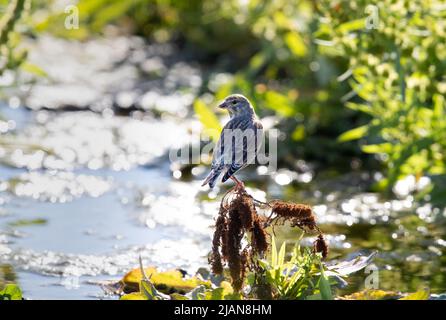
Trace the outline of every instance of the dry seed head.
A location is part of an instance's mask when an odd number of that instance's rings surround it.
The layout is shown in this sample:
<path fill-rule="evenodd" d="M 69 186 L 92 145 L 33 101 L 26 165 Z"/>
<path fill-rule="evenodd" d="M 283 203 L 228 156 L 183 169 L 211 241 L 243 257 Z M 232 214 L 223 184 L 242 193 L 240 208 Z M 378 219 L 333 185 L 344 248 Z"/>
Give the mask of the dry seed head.
<path fill-rule="evenodd" d="M 324 237 L 322 234 L 319 234 L 316 240 L 314 241 L 313 246 L 313 253 L 321 253 L 323 258 L 325 259 L 328 255 L 329 250 L 328 247 L 328 246 Z"/>

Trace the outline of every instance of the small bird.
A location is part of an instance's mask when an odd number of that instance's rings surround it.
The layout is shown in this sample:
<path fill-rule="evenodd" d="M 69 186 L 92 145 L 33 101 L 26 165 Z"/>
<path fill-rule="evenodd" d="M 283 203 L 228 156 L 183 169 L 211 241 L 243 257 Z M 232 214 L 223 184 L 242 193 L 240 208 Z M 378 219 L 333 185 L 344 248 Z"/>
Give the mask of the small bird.
<path fill-rule="evenodd" d="M 235 177 L 234 174 L 248 165 L 254 163 L 257 154 L 263 139 L 263 127 L 258 119 L 252 106 L 248 99 L 242 95 L 238 94 L 232 94 L 226 98 L 218 107 L 229 111 L 230 120 L 223 128 L 222 132 L 213 152 L 213 158 L 210 172 L 201 186 L 208 184 L 211 189 L 215 186 L 217 180 L 222 173 L 223 175 L 222 182 L 227 181 L 230 177 L 236 184 L 236 188 L 244 188 L 244 184 Z"/>

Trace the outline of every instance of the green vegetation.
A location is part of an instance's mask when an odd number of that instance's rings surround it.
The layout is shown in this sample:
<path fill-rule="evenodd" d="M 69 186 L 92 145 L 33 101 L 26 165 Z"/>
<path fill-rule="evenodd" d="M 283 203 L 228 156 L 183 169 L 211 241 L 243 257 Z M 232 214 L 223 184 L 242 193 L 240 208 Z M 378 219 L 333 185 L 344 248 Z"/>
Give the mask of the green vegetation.
<path fill-rule="evenodd" d="M 230 283 L 219 277 L 205 281 L 195 277 L 185 280 L 178 271 L 157 272 L 154 268 L 135 269 L 127 274 L 121 281 L 125 294 L 120 298 L 123 300 L 208 300 L 261 299 L 333 299 L 332 288 L 339 284 L 333 276 L 337 272 L 332 272 L 330 277 L 324 274 L 324 267 L 319 253 L 315 254 L 307 248 L 302 248 L 298 245 L 293 248 L 292 252 L 286 252 L 286 243 L 282 244 L 280 250 L 276 249 L 275 241 L 273 238 L 270 258 L 259 261 L 259 269 L 248 274 L 246 284 L 248 289 L 243 292 L 238 292 L 233 289 Z M 292 255 L 287 259 L 288 254 Z"/>
<path fill-rule="evenodd" d="M 381 188 L 390 188 L 400 179 L 410 175 L 418 177 L 429 175 L 433 178 L 432 190 L 434 202 L 444 202 L 445 191 L 439 180 L 444 179 L 445 170 L 446 134 L 445 102 L 446 84 L 444 76 L 446 69 L 446 35 L 444 28 L 445 10 L 440 8 L 440 1 L 423 1 L 415 2 L 401 0 L 397 1 L 366 1 L 344 2 L 321 1 L 321 10 L 324 19 L 317 33 L 318 38 L 329 41 L 329 49 L 326 49 L 330 56 L 339 56 L 347 59 L 351 76 L 349 83 L 357 97 L 346 103 L 347 108 L 368 115 L 364 119 L 366 123 L 342 134 L 339 138 L 340 142 L 359 139 L 363 151 L 367 153 L 380 154 L 388 169 L 385 179 L 380 182 Z M 367 12 L 366 7 L 374 4 L 379 12 L 375 28 L 366 29 L 366 17 L 357 20 L 358 12 Z"/>
<path fill-rule="evenodd" d="M 349 300 L 429 300 L 430 293 L 428 289 L 423 289 L 413 293 L 404 293 L 372 289 L 366 289 L 350 295 L 340 296 L 335 296 L 336 289 L 345 284 L 350 275 L 363 269 L 372 261 L 374 254 L 359 260 L 346 261 L 327 267 L 321 260 L 321 255 L 313 253 L 307 248 L 301 248 L 299 242 L 289 251 L 285 250 L 287 246 L 284 241 L 278 251 L 273 237 L 271 244 L 272 248 L 268 258 L 260 260 L 259 269 L 249 273 L 246 282 L 247 287 L 241 292 L 235 291 L 231 284 L 222 277 L 212 277 L 203 281 L 203 272 L 193 277 L 185 278 L 178 270 L 160 272 L 153 268 L 144 268 L 140 262 L 140 269 L 135 269 L 126 274 L 118 284 L 119 290 L 114 292 L 121 295 L 120 300 L 232 300 L 249 299 L 330 300 L 334 299 Z"/>
<path fill-rule="evenodd" d="M 46 74 L 39 66 L 32 64 L 27 61 L 28 52 L 22 43 L 25 35 L 29 35 L 31 32 L 30 14 L 31 2 L 30 0 L 16 0 L 8 1 L 0 0 L 0 11 L 2 15 L 0 19 L 0 77 L 7 71 L 12 72 L 19 70 L 41 77 L 46 76 Z M 11 83 L 10 86 L 15 86 L 17 83 Z M 0 85 L 0 98 L 2 93 Z"/>
<path fill-rule="evenodd" d="M 0 52 L 2 59 L 0 62 L 0 76 L 4 74 L 8 70 L 15 70 L 26 60 L 26 51 L 18 46 L 20 46 L 20 35 L 14 31 L 25 9 L 26 0 L 14 0 L 12 1 L 0 1 L 0 8 L 5 11 L 0 20 Z"/>
<path fill-rule="evenodd" d="M 0 9 L 2 13 L 0 20 L 0 78 L 8 71 L 15 71 L 25 62 L 27 53 L 24 49 L 20 48 L 20 35 L 14 31 L 25 9 L 26 0 L 15 0 L 11 1 L 0 1 Z M 0 146 L 6 146 L 10 143 L 0 136 Z M 0 99 L 2 96 L 2 89 L 3 85 L 0 85 Z M 1 113 L 0 115 L 0 121 L 2 120 Z"/>
<path fill-rule="evenodd" d="M 320 254 L 313 254 L 309 248 L 300 248 L 300 244 L 293 248 L 289 259 L 286 259 L 286 242 L 284 242 L 278 251 L 274 237 L 271 244 L 271 249 L 270 260 L 259 260 L 259 274 L 253 274 L 251 278 L 253 282 L 253 286 L 262 294 L 258 295 L 263 298 L 267 297 L 281 299 L 318 299 L 333 300 L 329 277 L 325 276 Z"/>
<path fill-rule="evenodd" d="M 13 284 L 7 284 L 3 290 L 0 290 L 0 301 L 5 300 L 22 300 L 22 294 L 21 290 L 17 285 Z"/>

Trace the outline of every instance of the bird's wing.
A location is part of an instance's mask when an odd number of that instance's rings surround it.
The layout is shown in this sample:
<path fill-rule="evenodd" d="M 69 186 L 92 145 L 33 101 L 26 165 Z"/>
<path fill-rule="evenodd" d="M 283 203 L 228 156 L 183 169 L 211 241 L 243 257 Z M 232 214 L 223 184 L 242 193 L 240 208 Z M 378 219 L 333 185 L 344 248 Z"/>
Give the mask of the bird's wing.
<path fill-rule="evenodd" d="M 235 164 L 242 164 L 242 166 L 249 164 L 254 164 L 257 153 L 259 150 L 263 140 L 263 127 L 261 123 L 257 120 L 253 119 L 248 119 L 241 122 L 239 128 L 242 132 L 242 136 L 236 138 L 234 147 L 235 153 L 234 159 Z"/>
<path fill-rule="evenodd" d="M 234 133 L 232 137 L 232 144 L 230 152 L 225 152 L 225 164 L 228 168 L 222 180 L 224 182 L 239 170 L 250 164 L 255 162 L 256 155 L 259 149 L 263 139 L 263 128 L 260 122 L 251 118 L 246 118 L 236 123 L 236 126 L 233 127 Z"/>
<path fill-rule="evenodd" d="M 211 169 L 216 169 L 223 165 L 224 155 L 225 154 L 224 149 L 225 136 L 224 134 L 226 129 L 230 129 L 232 126 L 231 119 L 223 128 L 221 133 L 219 139 L 216 144 L 213 151 L 213 157 L 211 167 Z"/>
<path fill-rule="evenodd" d="M 254 125 L 256 132 L 256 139 L 255 144 L 256 148 L 255 153 L 257 154 L 261 147 L 263 142 L 264 135 L 263 126 L 262 124 L 258 119 L 254 120 Z"/>
<path fill-rule="evenodd" d="M 209 183 L 209 185 L 212 189 L 215 184 L 216 179 L 220 176 L 224 168 L 224 137 L 223 133 L 225 128 L 228 126 L 229 122 L 227 123 L 223 129 L 222 133 L 220 135 L 219 139 L 215 145 L 213 151 L 213 156 L 211 165 L 211 169 L 208 175 L 204 181 L 202 185 L 203 186 Z"/>

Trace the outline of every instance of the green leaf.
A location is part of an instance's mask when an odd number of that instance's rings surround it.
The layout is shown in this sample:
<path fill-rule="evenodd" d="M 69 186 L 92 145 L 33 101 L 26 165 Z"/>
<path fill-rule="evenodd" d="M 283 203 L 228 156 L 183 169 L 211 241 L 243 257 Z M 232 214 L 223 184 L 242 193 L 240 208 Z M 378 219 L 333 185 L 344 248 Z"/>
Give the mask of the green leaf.
<path fill-rule="evenodd" d="M 270 264 L 267 261 L 260 259 L 259 258 L 258 262 L 261 268 L 265 269 L 266 270 L 268 269 Z"/>
<path fill-rule="evenodd" d="M 217 117 L 206 105 L 201 99 L 197 99 L 194 103 L 194 110 L 205 129 L 205 133 L 211 137 L 214 141 L 218 141 L 222 127 Z"/>
<path fill-rule="evenodd" d="M 278 266 L 282 266 L 284 263 L 285 257 L 286 241 L 284 241 L 279 251 L 277 263 Z"/>
<path fill-rule="evenodd" d="M 0 21 L 0 46 L 1 46 L 8 42 L 14 29 L 22 14 L 25 8 L 26 0 L 16 0 L 12 1 L 9 1 L 8 7 L 6 9 L 2 8 L 2 15 Z M 3 50 L 2 53 L 3 56 Z"/>
<path fill-rule="evenodd" d="M 95 14 L 94 21 L 92 24 L 92 28 L 98 31 L 102 29 L 105 25 L 115 20 L 123 15 L 123 13 L 127 12 L 137 3 L 134 1 L 110 0 L 108 2 L 108 6 L 103 7 Z"/>
<path fill-rule="evenodd" d="M 149 300 L 159 300 L 158 293 L 158 292 L 154 286 L 151 282 L 151 281 L 147 279 L 143 279 L 140 283 L 140 293 Z"/>
<path fill-rule="evenodd" d="M 368 131 L 369 127 L 369 125 L 364 125 L 359 127 L 358 127 L 345 132 L 339 136 L 337 140 L 340 142 L 345 142 L 359 139 L 365 136 L 365 135 Z"/>
<path fill-rule="evenodd" d="M 363 99 L 371 102 L 375 98 L 376 92 L 374 91 L 376 91 L 374 83 L 369 81 L 370 82 L 358 83 L 351 79 L 348 82 L 351 87 L 357 95 Z"/>
<path fill-rule="evenodd" d="M 140 269 L 141 279 L 139 283 L 139 293 L 148 300 L 170 300 L 169 296 L 160 292 L 156 289 L 149 276 L 147 276 L 146 271 L 146 270 L 143 265 L 141 255 L 139 258 Z"/>
<path fill-rule="evenodd" d="M 363 17 L 362 19 L 358 19 L 346 22 L 340 25 L 335 30 L 343 34 L 348 33 L 354 31 L 365 29 L 366 25 L 366 21 Z"/>
<path fill-rule="evenodd" d="M 444 114 L 444 110 L 445 100 L 443 96 L 438 94 L 436 94 L 433 96 L 434 108 L 434 116 L 439 119 L 441 119 L 442 118 Z"/>
<path fill-rule="evenodd" d="M 287 294 L 287 295 L 296 288 L 296 284 L 303 274 L 298 270 L 294 272 L 294 274 L 288 279 L 288 283 L 285 286 L 285 294 Z"/>
<path fill-rule="evenodd" d="M 300 141 L 304 140 L 305 136 L 305 126 L 303 125 L 298 125 L 295 129 L 291 135 L 291 138 L 295 141 Z"/>
<path fill-rule="evenodd" d="M 253 72 L 257 71 L 261 68 L 263 67 L 267 60 L 267 57 L 265 53 L 261 51 L 253 56 L 250 60 L 249 62 L 250 70 Z"/>
<path fill-rule="evenodd" d="M 352 110 L 363 112 L 371 115 L 373 114 L 373 110 L 369 105 L 356 103 L 351 102 L 347 102 L 346 105 L 346 107 Z"/>
<path fill-rule="evenodd" d="M 15 284 L 7 284 L 5 288 L 1 291 L 0 292 L 0 300 L 22 300 L 22 293 L 20 288 Z"/>
<path fill-rule="evenodd" d="M 302 57 L 306 55 L 307 51 L 306 45 L 305 44 L 301 36 L 296 32 L 288 32 L 285 36 L 284 40 L 288 47 L 295 56 Z"/>
<path fill-rule="evenodd" d="M 266 102 L 265 105 L 266 107 L 273 110 L 277 113 L 285 117 L 291 117 L 295 115 L 296 111 L 293 106 L 293 102 L 286 96 L 275 91 L 270 90 L 266 92 L 265 97 Z"/>
<path fill-rule="evenodd" d="M 381 143 L 383 144 L 365 145 L 361 147 L 361 148 L 363 152 L 372 154 L 379 153 L 391 153 L 392 151 L 393 145 L 390 143 Z"/>
<path fill-rule="evenodd" d="M 275 239 L 276 238 L 272 237 L 271 246 L 271 265 L 273 268 L 277 266 L 277 251 Z"/>
<path fill-rule="evenodd" d="M 322 265 L 321 263 L 321 275 L 319 281 L 319 288 L 322 300 L 333 300 L 330 283 L 329 284 L 328 278 L 325 277 L 324 271 Z"/>
<path fill-rule="evenodd" d="M 234 297 L 234 292 L 232 287 L 230 283 L 226 281 L 222 281 L 220 284 L 220 287 L 210 290 L 206 291 L 204 295 L 204 299 L 207 300 L 223 300 Z"/>
<path fill-rule="evenodd" d="M 34 64 L 27 61 L 25 61 L 21 66 L 21 68 L 22 70 L 37 76 L 42 77 L 48 77 L 48 75 L 42 68 L 37 65 Z"/>
<path fill-rule="evenodd" d="M 400 299 L 398 300 L 428 300 L 430 294 L 429 289 L 424 289 L 419 291 L 418 291 Z"/>

